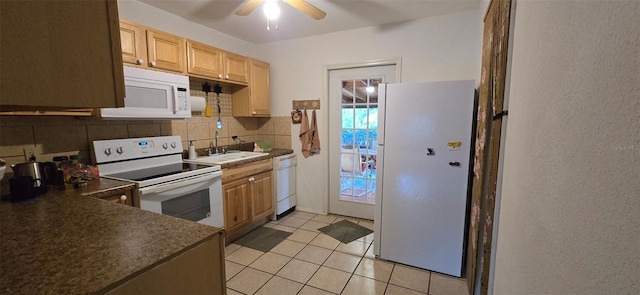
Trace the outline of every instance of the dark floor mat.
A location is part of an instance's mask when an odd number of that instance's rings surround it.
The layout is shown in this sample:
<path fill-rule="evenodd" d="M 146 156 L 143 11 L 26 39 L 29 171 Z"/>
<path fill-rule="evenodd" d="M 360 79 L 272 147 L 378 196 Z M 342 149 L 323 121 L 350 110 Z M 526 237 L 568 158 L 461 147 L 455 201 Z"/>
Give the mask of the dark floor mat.
<path fill-rule="evenodd" d="M 359 225 L 347 220 L 343 220 L 332 224 L 318 229 L 320 231 L 346 244 L 353 241 L 372 233 L 373 231 L 365 227 Z"/>
<path fill-rule="evenodd" d="M 247 247 L 264 252 L 268 252 L 274 247 L 287 238 L 292 233 L 264 227 L 259 227 L 233 242 L 236 244 Z"/>

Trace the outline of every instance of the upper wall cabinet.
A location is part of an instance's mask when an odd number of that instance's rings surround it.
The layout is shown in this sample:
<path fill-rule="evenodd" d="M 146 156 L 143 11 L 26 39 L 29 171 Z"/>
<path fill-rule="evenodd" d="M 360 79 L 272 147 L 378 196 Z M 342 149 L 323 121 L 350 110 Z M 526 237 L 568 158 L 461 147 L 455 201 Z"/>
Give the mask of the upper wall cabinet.
<path fill-rule="evenodd" d="M 180 73 L 185 73 L 185 43 L 184 38 L 159 31 L 150 29 L 136 23 L 120 20 L 120 27 L 122 58 L 125 64 L 141 67 L 157 69 Z"/>
<path fill-rule="evenodd" d="M 222 50 L 204 44 L 189 40 L 187 40 L 187 72 L 191 75 L 195 75 L 215 79 L 223 79 L 223 67 Z"/>
<path fill-rule="evenodd" d="M 147 56 L 145 28 L 136 24 L 121 20 L 120 23 L 120 31 L 122 55 L 123 62 L 128 64 L 144 66 L 147 62 Z"/>
<path fill-rule="evenodd" d="M 165 70 L 183 73 L 185 72 L 185 42 L 183 38 L 166 33 L 147 29 L 147 51 L 149 62 L 149 67 Z"/>
<path fill-rule="evenodd" d="M 0 21 L 0 41 L 2 53 L 0 57 L 0 104 L 3 110 L 19 110 L 38 109 L 120 107 L 124 105 L 124 84 L 117 3 L 115 0 L 97 0 L 95 1 L 0 1 L 0 10 L 2 14 Z"/>
<path fill-rule="evenodd" d="M 193 41 L 187 39 L 187 70 L 188 74 L 210 79 L 242 84 L 248 83 L 248 66 L 247 57 L 232 53 L 207 45 Z"/>
<path fill-rule="evenodd" d="M 268 63 L 255 59 L 249 58 L 249 71 L 250 81 L 248 86 L 235 91 L 232 95 L 232 115 L 239 117 L 270 117 L 270 92 L 269 71 L 270 67 Z"/>
<path fill-rule="evenodd" d="M 248 83 L 248 61 L 247 57 L 224 51 L 222 57 L 223 55 L 224 70 L 224 79 L 228 81 L 243 83 Z"/>

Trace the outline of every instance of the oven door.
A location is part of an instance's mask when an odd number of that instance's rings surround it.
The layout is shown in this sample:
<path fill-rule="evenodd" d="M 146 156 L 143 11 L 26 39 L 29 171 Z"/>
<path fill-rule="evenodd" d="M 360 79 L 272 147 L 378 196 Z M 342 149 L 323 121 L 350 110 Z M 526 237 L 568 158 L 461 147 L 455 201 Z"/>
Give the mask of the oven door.
<path fill-rule="evenodd" d="M 205 224 L 222 228 L 224 224 L 221 180 L 222 172 L 217 171 L 209 173 L 142 188 L 140 188 L 140 205 L 141 209 L 172 216 Z"/>

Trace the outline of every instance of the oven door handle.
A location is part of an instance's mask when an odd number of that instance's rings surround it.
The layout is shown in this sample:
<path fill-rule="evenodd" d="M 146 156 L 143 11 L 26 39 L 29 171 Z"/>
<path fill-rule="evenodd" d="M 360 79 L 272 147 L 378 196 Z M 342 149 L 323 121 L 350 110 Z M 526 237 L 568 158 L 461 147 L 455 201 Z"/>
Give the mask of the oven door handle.
<path fill-rule="evenodd" d="M 141 196 L 147 194 L 155 193 L 159 193 L 163 192 L 177 188 L 184 187 L 190 185 L 199 183 L 222 176 L 222 172 L 220 170 L 215 172 L 209 173 L 201 176 L 197 176 L 183 179 L 176 181 L 169 182 L 169 183 L 152 186 L 144 188 L 140 188 L 139 191 Z"/>

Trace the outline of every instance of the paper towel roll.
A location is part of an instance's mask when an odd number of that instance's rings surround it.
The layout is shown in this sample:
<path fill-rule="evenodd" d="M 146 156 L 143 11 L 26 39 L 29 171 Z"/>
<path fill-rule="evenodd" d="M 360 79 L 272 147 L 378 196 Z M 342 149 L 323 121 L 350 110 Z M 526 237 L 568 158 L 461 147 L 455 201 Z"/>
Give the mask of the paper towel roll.
<path fill-rule="evenodd" d="M 205 110 L 206 105 L 206 101 L 204 97 L 191 96 L 190 98 L 191 110 L 193 112 L 201 112 Z"/>

